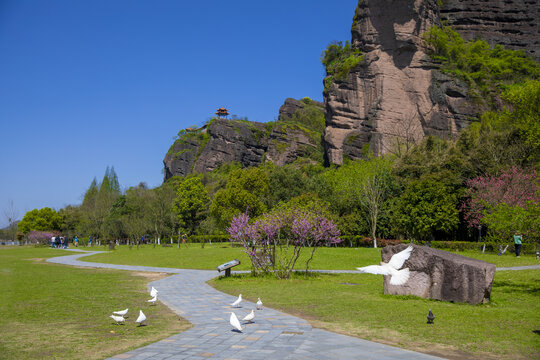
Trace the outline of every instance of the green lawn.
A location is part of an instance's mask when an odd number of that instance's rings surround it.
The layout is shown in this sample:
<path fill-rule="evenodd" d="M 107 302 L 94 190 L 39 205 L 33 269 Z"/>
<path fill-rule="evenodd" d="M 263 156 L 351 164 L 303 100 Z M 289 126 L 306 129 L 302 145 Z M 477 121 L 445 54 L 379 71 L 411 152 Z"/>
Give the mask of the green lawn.
<path fill-rule="evenodd" d="M 234 295 L 241 293 L 250 301 L 261 297 L 266 305 L 306 318 L 316 326 L 363 338 L 455 358 L 491 358 L 514 359 L 538 358 L 540 351 L 540 270 L 502 271 L 496 273 L 491 304 L 474 306 L 413 298 L 382 295 L 382 277 L 366 274 L 315 275 L 306 279 L 300 273 L 289 280 L 277 280 L 273 278 L 241 276 L 210 281 L 216 288 Z M 149 307 L 145 301 L 148 297 L 145 285 L 152 279 L 124 271 L 83 269 L 46 263 L 43 259 L 65 253 L 47 248 L 8 247 L 0 249 L 0 283 L 2 287 L 0 315 L 0 359 L 29 359 L 46 358 L 69 359 L 99 359 L 150 343 L 186 329 L 189 325 L 163 306 Z M 225 244 L 201 245 L 192 244 L 180 248 L 145 245 L 140 248 L 121 246 L 116 250 L 83 259 L 110 263 L 214 270 L 217 265 L 236 258 L 243 262 L 237 269 L 250 269 L 249 260 L 240 248 Z M 322 248 L 317 250 L 311 269 L 350 269 L 380 262 L 380 249 Z M 482 259 L 500 267 L 539 264 L 534 256 L 515 257 L 511 255 L 500 256 L 475 252 L 459 252 L 464 255 Z M 136 328 L 131 317 L 129 324 L 117 327 L 108 316 L 111 312 L 129 307 L 133 318 L 139 308 L 148 313 L 149 327 Z M 425 325 L 428 308 L 436 314 L 435 326 Z M 94 246 L 93 250 L 105 250 Z"/>
<path fill-rule="evenodd" d="M 154 266 L 193 269 L 206 269 L 213 270 L 219 265 L 236 258 L 241 261 L 241 265 L 237 266 L 233 270 L 250 270 L 250 260 L 241 247 L 233 247 L 228 243 L 206 244 L 204 248 L 197 244 L 184 245 L 180 248 L 148 245 L 138 247 L 119 246 L 115 250 L 82 259 L 84 261 L 102 262 L 117 264 Z M 380 249 L 366 248 L 321 248 L 316 251 L 315 256 L 310 265 L 310 269 L 354 270 L 358 267 L 377 263 L 381 261 Z M 494 264 L 498 267 L 520 266 L 527 265 L 539 265 L 540 261 L 535 256 L 527 255 L 517 258 L 510 253 L 501 256 L 491 253 L 483 254 L 479 251 L 464 251 L 456 253 L 483 260 Z M 305 261 L 309 254 L 305 249 L 297 263 L 297 269 L 303 269 Z M 92 250 L 99 250 L 106 251 L 106 247 L 93 247 Z"/>
<path fill-rule="evenodd" d="M 152 280 L 145 275 L 122 271 L 84 269 L 46 263 L 45 258 L 71 253 L 45 248 L 21 247 L 1 247 L 0 252 L 0 334 L 0 359 L 101 359 L 160 340 L 192 326 L 163 305 L 151 307 L 145 302 L 149 297 L 147 290 L 147 283 Z M 116 326 L 108 316 L 114 311 L 125 309 L 130 308 L 126 325 Z M 134 322 L 141 308 L 148 318 L 148 326 L 137 328 Z"/>
<path fill-rule="evenodd" d="M 382 295 L 382 277 L 368 274 L 319 274 L 307 279 L 298 274 L 289 280 L 277 280 L 272 277 L 262 277 L 256 278 L 245 275 L 210 280 L 210 284 L 220 290 L 233 295 L 242 294 L 244 298 L 255 301 L 260 297 L 265 305 L 307 319 L 315 326 L 350 335 L 436 355 L 457 359 L 475 358 L 480 359 L 539 359 L 540 349 L 540 270 L 504 271 L 496 273 L 492 291 L 492 300 L 490 304 L 476 306 L 429 300 L 413 297 Z M 426 324 L 427 311 L 431 308 L 436 317 L 434 326 Z"/>

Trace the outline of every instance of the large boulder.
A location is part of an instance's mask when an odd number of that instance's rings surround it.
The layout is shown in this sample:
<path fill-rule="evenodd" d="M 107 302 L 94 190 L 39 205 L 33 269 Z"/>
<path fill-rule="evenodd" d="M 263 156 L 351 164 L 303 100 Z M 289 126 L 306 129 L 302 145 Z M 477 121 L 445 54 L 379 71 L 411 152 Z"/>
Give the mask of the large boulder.
<path fill-rule="evenodd" d="M 390 277 L 385 275 L 383 288 L 384 294 L 403 295 L 411 295 L 438 300 L 476 304 L 489 302 L 496 265 L 441 250 L 423 246 L 412 245 L 413 249 L 409 258 L 402 267 L 410 269 L 410 279 L 403 285 L 398 286 L 389 284 Z M 382 249 L 381 256 L 383 262 L 388 262 L 394 254 L 406 249 L 410 244 L 400 244 L 395 246 L 388 246 Z"/>

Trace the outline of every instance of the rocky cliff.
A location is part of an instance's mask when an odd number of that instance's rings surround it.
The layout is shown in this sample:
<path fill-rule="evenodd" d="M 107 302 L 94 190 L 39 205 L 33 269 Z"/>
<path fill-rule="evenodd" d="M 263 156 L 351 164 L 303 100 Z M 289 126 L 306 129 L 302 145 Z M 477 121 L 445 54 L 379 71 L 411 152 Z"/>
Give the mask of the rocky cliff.
<path fill-rule="evenodd" d="M 536 0 L 443 0 L 440 11 L 440 17 L 466 40 L 473 40 L 477 38 L 482 38 L 492 45 L 499 44 L 511 49 L 523 49 L 540 61 L 540 1 Z"/>
<path fill-rule="evenodd" d="M 350 71 L 345 79 L 335 80 L 325 88 L 326 126 L 324 138 L 327 158 L 330 163 L 341 164 L 344 157 L 355 158 L 361 157 L 367 147 L 377 154 L 393 151 L 398 143 L 415 142 L 429 134 L 445 137 L 453 136 L 472 121 L 481 109 L 468 98 L 466 85 L 443 74 L 427 55 L 423 35 L 432 25 L 440 25 L 442 20 L 454 25 L 468 38 L 485 37 L 491 42 L 527 48 L 537 55 L 538 43 L 538 26 L 534 20 L 537 15 L 527 15 L 525 9 L 530 6 L 533 14 L 538 14 L 538 5 L 532 0 L 479 1 L 467 0 L 443 0 L 441 8 L 437 0 L 360 0 L 353 19 L 352 34 L 352 45 L 363 53 L 363 61 Z"/>
<path fill-rule="evenodd" d="M 210 171 L 225 163 L 238 163 L 243 167 L 256 166 L 265 161 L 269 161 L 277 165 L 292 163 L 299 158 L 307 158 L 315 162 L 322 162 L 323 155 L 322 138 L 322 132 L 324 128 L 324 121 L 323 104 L 307 98 L 297 100 L 288 98 L 279 110 L 279 118 L 277 122 L 261 123 L 241 120 L 213 119 L 200 129 L 192 130 L 184 130 L 179 133 L 179 137 L 171 147 L 163 160 L 165 172 L 164 180 L 176 175 L 184 176 L 194 172 L 200 173 Z"/>

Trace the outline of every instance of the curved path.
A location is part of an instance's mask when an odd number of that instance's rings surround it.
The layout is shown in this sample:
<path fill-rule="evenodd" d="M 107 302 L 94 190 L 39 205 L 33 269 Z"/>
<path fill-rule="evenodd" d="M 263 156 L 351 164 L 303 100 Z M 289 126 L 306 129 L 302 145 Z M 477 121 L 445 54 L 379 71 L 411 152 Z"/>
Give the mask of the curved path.
<path fill-rule="evenodd" d="M 260 311 L 256 311 L 256 317 L 253 324 L 246 325 L 242 333 L 232 331 L 229 322 L 229 312 L 234 311 L 240 319 L 255 307 L 254 303 L 243 301 L 241 308 L 233 309 L 228 305 L 237 298 L 217 291 L 205 282 L 217 276 L 216 271 L 105 264 L 79 261 L 80 257 L 91 255 L 100 252 L 83 252 L 78 254 L 51 258 L 46 261 L 65 265 L 138 271 L 161 272 L 177 274 L 148 284 L 148 288 L 154 286 L 159 292 L 159 300 L 178 314 L 192 323 L 193 328 L 150 345 L 115 356 L 109 359 L 157 359 L 178 360 L 182 359 L 251 360 L 280 360 L 287 359 L 310 360 L 344 360 L 363 359 L 370 360 L 405 359 L 429 360 L 442 359 L 436 357 L 314 328 L 305 320 L 266 307 Z"/>

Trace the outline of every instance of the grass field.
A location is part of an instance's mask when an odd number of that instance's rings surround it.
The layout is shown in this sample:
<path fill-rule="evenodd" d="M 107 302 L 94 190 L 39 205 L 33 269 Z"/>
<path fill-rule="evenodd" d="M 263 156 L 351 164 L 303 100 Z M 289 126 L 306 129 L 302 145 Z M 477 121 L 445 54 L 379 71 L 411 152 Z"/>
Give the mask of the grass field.
<path fill-rule="evenodd" d="M 162 339 L 191 327 L 191 325 L 164 306 L 149 306 L 146 302 L 149 297 L 146 284 L 157 275 L 139 274 L 123 271 L 83 269 L 47 263 L 46 258 L 71 253 L 45 248 L 21 247 L 1 247 L 0 255 L 0 359 L 100 359 L 130 350 Z M 125 325 L 116 326 L 110 317 L 112 311 L 125 309 L 130 308 Z M 134 322 L 140 309 L 148 316 L 148 326 L 137 328 Z"/>
<path fill-rule="evenodd" d="M 197 244 L 184 245 L 180 248 L 148 245 L 140 246 L 138 250 L 135 245 L 130 251 L 129 246 L 121 246 L 112 251 L 107 251 L 105 247 L 93 247 L 92 250 L 99 250 L 108 252 L 84 258 L 83 261 L 88 261 L 130 265 L 137 265 L 195 269 L 203 269 L 214 270 L 219 265 L 236 258 L 241 261 L 241 265 L 237 266 L 233 270 L 250 270 L 250 260 L 241 247 L 232 247 L 227 243 L 206 244 L 204 248 Z M 357 267 L 378 263 L 381 259 L 380 249 L 366 248 L 321 248 L 316 251 L 315 256 L 310 265 L 310 269 L 353 270 Z M 501 256 L 491 253 L 484 254 L 474 251 L 465 251 L 457 253 L 492 263 L 499 267 L 531 265 L 536 265 L 540 263 L 534 256 L 528 255 L 517 258 L 510 253 Z M 305 261 L 308 255 L 308 251 L 304 251 L 297 263 L 297 269 L 303 269 Z M 83 248 L 87 250 L 91 248 Z"/>
<path fill-rule="evenodd" d="M 306 279 L 300 274 L 289 280 L 277 280 L 272 277 L 253 277 L 242 275 L 211 280 L 210 284 L 219 290 L 234 295 L 242 294 L 244 298 L 255 301 L 260 297 L 265 305 L 307 319 L 315 326 L 341 333 L 435 355 L 455 359 L 539 359 L 540 352 L 540 270 L 502 271 L 496 273 L 492 291 L 492 300 L 490 304 L 476 306 L 429 300 L 413 297 L 383 295 L 382 277 L 368 274 L 318 274 Z M 426 324 L 427 311 L 431 308 L 436 317 L 434 325 Z"/>
<path fill-rule="evenodd" d="M 250 301 L 261 297 L 266 305 L 306 318 L 315 326 L 354 336 L 455 359 L 479 358 L 486 359 L 536 359 L 540 353 L 540 270 L 496 271 L 491 304 L 474 306 L 414 298 L 382 295 L 382 277 L 366 274 L 314 275 L 306 278 L 301 274 L 294 275 L 292 279 L 279 281 L 271 277 L 252 277 L 244 275 L 210 281 L 215 288 L 234 295 L 241 293 Z M 10 247 L 0 249 L 0 286 L 6 290 L 1 293 L 0 328 L 0 358 L 4 359 L 99 359 L 159 340 L 190 326 L 163 306 L 152 307 L 146 306 L 148 277 L 123 271 L 83 269 L 45 263 L 44 258 L 60 255 L 65 252 L 44 248 Z M 176 248 L 146 245 L 139 248 L 122 246 L 113 251 L 84 258 L 95 262 L 215 270 L 215 266 L 235 258 L 241 259 L 242 264 L 234 269 L 249 270 L 250 264 L 242 249 L 225 244 L 193 245 Z M 311 269 L 349 269 L 380 262 L 380 249 L 321 248 L 317 251 Z M 539 264 L 534 256 L 515 257 L 511 255 L 500 256 L 475 252 L 459 252 L 495 264 L 499 267 Z M 133 317 L 140 307 L 147 314 L 150 326 L 136 329 L 132 318 L 125 326 L 116 326 L 108 316 L 111 311 L 129 307 Z M 435 325 L 426 325 L 426 317 L 429 307 L 436 314 Z M 95 247 L 91 250 L 106 250 Z"/>

